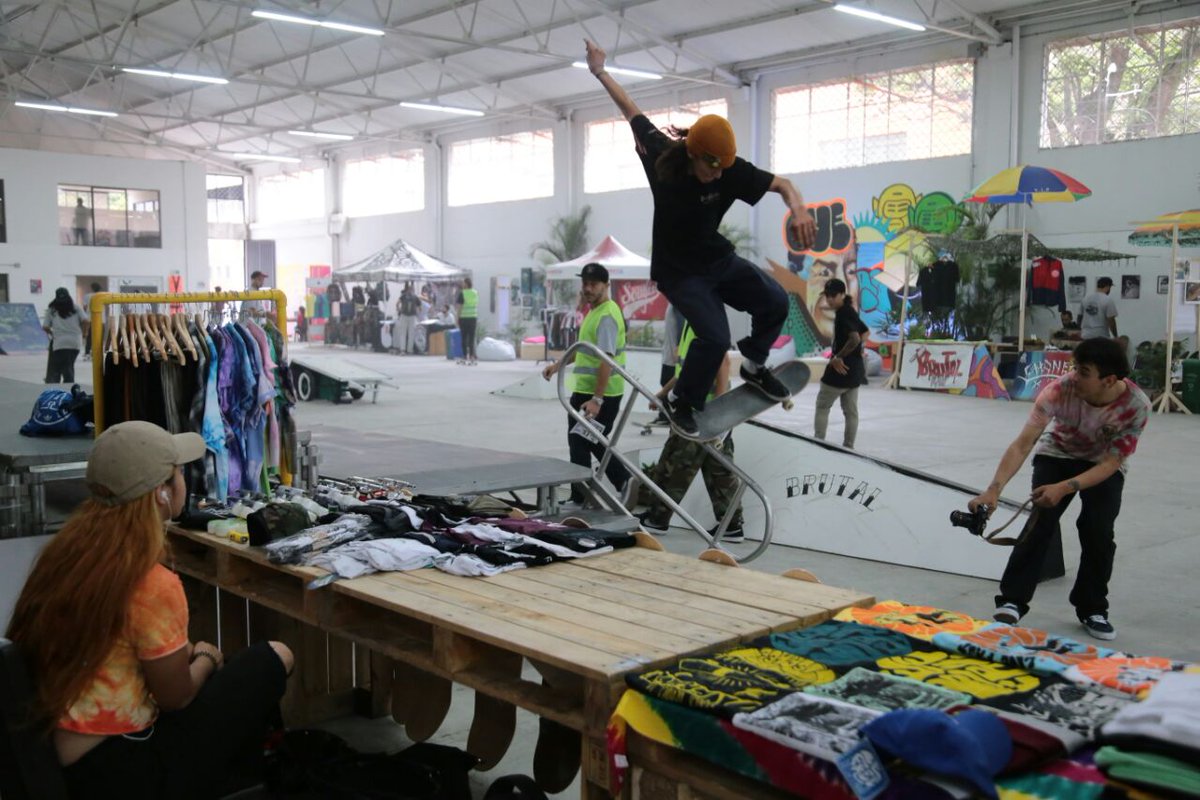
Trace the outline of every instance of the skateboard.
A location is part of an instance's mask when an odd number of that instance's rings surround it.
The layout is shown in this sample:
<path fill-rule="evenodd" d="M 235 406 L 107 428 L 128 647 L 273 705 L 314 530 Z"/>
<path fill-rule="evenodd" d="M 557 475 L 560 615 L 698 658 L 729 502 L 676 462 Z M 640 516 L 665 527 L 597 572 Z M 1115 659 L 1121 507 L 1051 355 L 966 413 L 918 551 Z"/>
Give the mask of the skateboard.
<path fill-rule="evenodd" d="M 721 437 L 737 425 L 750 419 L 777 404 L 782 405 L 785 410 L 791 410 L 794 402 L 789 398 L 783 401 L 776 401 L 769 398 L 756 388 L 747 384 L 742 384 L 707 403 L 703 410 L 694 413 L 699 430 L 695 436 L 687 436 L 672 424 L 672 430 L 688 439 L 707 441 Z M 810 378 L 809 367 L 801 361 L 790 361 L 773 371 L 794 396 L 805 388 Z"/>

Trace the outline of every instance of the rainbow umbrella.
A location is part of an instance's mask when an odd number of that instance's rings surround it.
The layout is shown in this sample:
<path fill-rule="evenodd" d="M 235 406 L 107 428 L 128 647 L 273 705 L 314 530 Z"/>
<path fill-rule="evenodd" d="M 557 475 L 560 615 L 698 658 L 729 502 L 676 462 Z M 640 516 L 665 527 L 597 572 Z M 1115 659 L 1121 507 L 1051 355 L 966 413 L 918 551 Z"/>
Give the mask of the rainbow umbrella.
<path fill-rule="evenodd" d="M 1018 329 L 1018 349 L 1023 350 L 1024 340 L 1028 245 L 1025 206 L 1043 202 L 1073 202 L 1091 196 L 1091 190 L 1073 177 L 1057 170 L 1031 165 L 1019 165 L 1000 172 L 976 187 L 966 200 L 970 202 L 1007 204 L 1022 203 L 1022 241 Z"/>
<path fill-rule="evenodd" d="M 1129 243 L 1141 246 L 1171 246 L 1171 253 L 1168 280 L 1168 308 L 1166 333 L 1167 353 L 1172 355 L 1174 346 L 1174 324 L 1176 276 L 1175 272 L 1179 247 L 1200 246 L 1200 208 L 1164 214 L 1151 220 L 1132 223 L 1140 226 L 1128 237 Z M 1163 394 L 1155 400 L 1153 406 L 1161 413 L 1168 413 L 1174 405 L 1185 413 L 1191 413 L 1181 399 L 1174 394 L 1172 386 L 1172 359 L 1169 355 L 1166 359 Z M 1197 311 L 1197 338 L 1200 339 L 1200 307 Z"/>

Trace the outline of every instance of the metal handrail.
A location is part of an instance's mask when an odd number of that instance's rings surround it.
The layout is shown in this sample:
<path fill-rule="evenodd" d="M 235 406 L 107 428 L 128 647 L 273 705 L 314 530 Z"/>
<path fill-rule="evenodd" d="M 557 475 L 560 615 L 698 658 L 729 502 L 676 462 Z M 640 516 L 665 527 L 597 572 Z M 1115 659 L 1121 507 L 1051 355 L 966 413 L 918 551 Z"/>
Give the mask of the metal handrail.
<path fill-rule="evenodd" d="M 764 511 L 764 530 L 762 539 L 751 553 L 741 556 L 730 553 L 738 563 L 747 563 L 760 556 L 771 543 L 773 532 L 773 511 L 765 492 L 750 476 L 710 442 L 700 442 L 706 453 L 739 478 L 740 484 L 724 516 L 717 526 L 715 536 L 710 536 L 706 529 L 672 499 L 643 472 L 640 467 L 618 451 L 615 446 L 626 427 L 633 408 L 633 402 L 625 403 L 609 437 L 589 418 L 570 406 L 570 393 L 566 389 L 566 366 L 557 372 L 557 386 L 558 398 L 572 420 L 584 423 L 605 448 L 605 453 L 596 469 L 596 474 L 603 475 L 610 458 L 615 458 L 635 477 L 646 486 L 691 528 L 712 547 L 728 551 L 719 543 L 747 488 L 758 496 Z M 594 344 L 584 341 L 578 341 L 564 351 L 560 361 L 567 365 L 577 351 L 584 350 L 622 376 L 628 385 L 653 403 L 659 402 L 658 395 L 642 384 L 626 369 Z M 597 479 L 593 487 L 613 511 L 619 510 L 632 515 L 616 496 Z"/>

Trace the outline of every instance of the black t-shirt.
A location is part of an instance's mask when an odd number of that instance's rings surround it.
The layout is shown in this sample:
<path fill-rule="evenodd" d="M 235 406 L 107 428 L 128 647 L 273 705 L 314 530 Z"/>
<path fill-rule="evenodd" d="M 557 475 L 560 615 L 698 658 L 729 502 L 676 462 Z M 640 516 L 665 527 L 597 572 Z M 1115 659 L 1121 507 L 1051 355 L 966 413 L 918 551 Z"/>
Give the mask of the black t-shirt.
<path fill-rule="evenodd" d="M 821 380 L 825 384 L 839 388 L 853 388 L 867 383 L 863 353 L 863 347 L 861 343 L 854 351 L 843 359 L 848 370 L 846 374 L 837 373 L 830 365 L 826 368 Z M 862 321 L 855 310 L 849 303 L 845 303 L 836 311 L 834 339 L 831 353 L 836 356 L 845 345 L 851 333 L 856 332 L 863 336 L 870 330 Z"/>
<path fill-rule="evenodd" d="M 630 122 L 655 203 L 651 257 L 651 279 L 660 281 L 682 273 L 694 273 L 733 252 L 734 246 L 718 233 L 718 225 L 735 200 L 742 200 L 751 205 L 756 204 L 769 188 L 774 176 L 739 157 L 716 181 L 704 185 L 691 174 L 679 182 L 660 182 L 655 170 L 655 161 L 674 142 L 642 115 L 637 115 Z"/>

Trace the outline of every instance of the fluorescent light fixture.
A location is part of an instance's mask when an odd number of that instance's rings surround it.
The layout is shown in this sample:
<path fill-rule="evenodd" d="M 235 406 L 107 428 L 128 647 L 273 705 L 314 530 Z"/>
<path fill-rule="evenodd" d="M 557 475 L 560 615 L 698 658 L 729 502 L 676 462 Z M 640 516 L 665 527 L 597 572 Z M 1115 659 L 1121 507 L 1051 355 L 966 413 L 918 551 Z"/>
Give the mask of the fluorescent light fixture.
<path fill-rule="evenodd" d="M 661 80 L 664 76 L 652 72 L 635 69 L 619 67 L 605 64 L 604 69 L 611 73 L 646 79 L 657 80 Z M 587 62 L 577 61 L 572 63 L 574 68 L 589 69 Z"/>
<path fill-rule="evenodd" d="M 301 163 L 302 159 L 295 157 L 263 154 L 245 153 L 232 153 L 221 151 L 215 151 L 219 154 L 229 156 L 237 160 L 254 160 L 271 161 L 285 163 Z"/>
<path fill-rule="evenodd" d="M 404 101 L 398 104 L 402 107 L 413 109 L 433 111 L 467 116 L 478 117 L 484 116 L 484 112 L 479 110 L 425 103 Z"/>
<path fill-rule="evenodd" d="M 305 137 L 344 141 L 352 141 L 355 136 L 344 134 L 319 132 L 315 131 L 289 130 L 288 133 L 292 135 Z"/>
<path fill-rule="evenodd" d="M 347 32 L 368 35 L 381 36 L 385 34 L 384 30 L 349 24 L 315 19 L 267 11 L 255 10 L 251 15 L 258 18 L 306 25 Z"/>
<path fill-rule="evenodd" d="M 116 117 L 119 115 L 114 112 L 53 104 L 18 101 L 13 104 L 19 107 L 59 112 L 108 117 Z"/>
<path fill-rule="evenodd" d="M 172 72 L 159 70 L 137 68 L 121 67 L 122 71 L 128 73 L 156 77 L 161 77 L 189 81 L 223 85 L 229 83 L 228 79 L 193 74 Z"/>
<path fill-rule="evenodd" d="M 919 24 L 880 13 L 867 9 L 835 3 L 834 9 L 840 12 L 872 20 L 915 31 L 926 31 L 925 27 Z"/>

